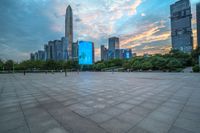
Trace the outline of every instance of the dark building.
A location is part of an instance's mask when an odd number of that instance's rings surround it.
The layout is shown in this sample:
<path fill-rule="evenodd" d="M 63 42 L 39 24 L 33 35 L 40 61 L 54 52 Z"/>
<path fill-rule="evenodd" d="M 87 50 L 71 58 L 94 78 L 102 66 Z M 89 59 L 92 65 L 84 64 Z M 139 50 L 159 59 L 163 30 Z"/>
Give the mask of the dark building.
<path fill-rule="evenodd" d="M 193 50 L 193 44 L 192 27 L 191 21 L 192 17 L 191 10 L 191 5 L 189 0 L 180 0 L 173 4 L 172 4 L 170 8 L 171 14 L 171 30 L 172 46 L 173 50 L 178 50 L 189 53 Z"/>
<path fill-rule="evenodd" d="M 103 45 L 101 45 L 101 60 L 103 61 L 107 61 L 108 59 L 108 49 Z"/>
<path fill-rule="evenodd" d="M 116 49 L 115 52 L 115 59 L 128 59 L 132 58 L 132 50 L 130 49 Z"/>
<path fill-rule="evenodd" d="M 32 53 L 30 55 L 30 60 L 33 61 L 35 60 L 35 55 L 36 54 Z"/>
<path fill-rule="evenodd" d="M 49 53 L 48 48 L 49 48 L 47 44 L 45 44 L 44 47 L 45 57 L 45 61 L 49 60 L 48 59 L 48 51 Z"/>
<path fill-rule="evenodd" d="M 73 38 L 73 14 L 71 6 L 69 5 L 66 10 L 65 23 L 65 38 L 67 38 L 68 44 L 67 42 L 68 46 L 67 48 L 68 54 L 68 58 L 71 59 L 72 57 L 72 52 Z"/>
<path fill-rule="evenodd" d="M 38 52 L 35 52 L 34 56 L 34 60 L 38 60 Z"/>
<path fill-rule="evenodd" d="M 72 59 L 74 60 L 78 60 L 78 41 L 76 42 L 74 42 L 72 46 Z"/>
<path fill-rule="evenodd" d="M 55 40 L 54 43 L 54 50 L 55 54 L 53 55 L 55 55 L 54 60 L 59 61 L 63 60 L 63 45 L 61 40 Z"/>
<path fill-rule="evenodd" d="M 114 59 L 115 57 L 115 49 L 119 49 L 119 38 L 117 37 L 111 37 L 110 39 L 109 37 L 108 44 L 108 55 L 109 59 Z"/>
<path fill-rule="evenodd" d="M 196 11 L 197 25 L 197 42 L 199 49 L 200 47 L 200 1 L 199 3 L 197 3 L 196 7 Z"/>
<path fill-rule="evenodd" d="M 43 60 L 45 60 L 45 51 L 39 50 L 38 53 L 38 59 L 37 60 L 45 61 Z"/>

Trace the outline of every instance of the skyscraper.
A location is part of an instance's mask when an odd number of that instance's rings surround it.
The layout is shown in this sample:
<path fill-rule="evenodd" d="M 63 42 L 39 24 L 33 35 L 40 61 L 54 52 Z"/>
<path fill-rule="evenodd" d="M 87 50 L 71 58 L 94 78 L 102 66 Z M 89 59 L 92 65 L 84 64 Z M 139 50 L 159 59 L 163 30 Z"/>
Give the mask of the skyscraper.
<path fill-rule="evenodd" d="M 109 59 L 114 59 L 115 55 L 115 49 L 119 49 L 119 38 L 117 37 L 113 37 L 109 38 L 108 46 L 109 54 L 108 52 Z"/>
<path fill-rule="evenodd" d="M 200 2 L 198 4 L 197 2 L 196 11 L 197 18 L 196 16 L 197 20 L 196 18 L 197 22 L 197 42 L 199 49 L 200 47 Z"/>
<path fill-rule="evenodd" d="M 71 59 L 72 57 L 72 52 L 73 38 L 73 14 L 71 6 L 69 5 L 66 10 L 65 23 L 65 38 L 69 39 L 68 40 L 68 48 L 67 46 L 68 58 Z"/>
<path fill-rule="evenodd" d="M 103 45 L 101 45 L 101 60 L 103 61 L 107 61 L 108 59 L 108 49 Z"/>
<path fill-rule="evenodd" d="M 172 46 L 173 50 L 179 50 L 185 52 L 191 52 L 193 48 L 193 41 L 192 30 L 191 21 L 192 17 L 191 10 L 190 0 L 180 0 L 173 4 L 172 4 L 170 8 L 171 14 L 171 28 Z"/>

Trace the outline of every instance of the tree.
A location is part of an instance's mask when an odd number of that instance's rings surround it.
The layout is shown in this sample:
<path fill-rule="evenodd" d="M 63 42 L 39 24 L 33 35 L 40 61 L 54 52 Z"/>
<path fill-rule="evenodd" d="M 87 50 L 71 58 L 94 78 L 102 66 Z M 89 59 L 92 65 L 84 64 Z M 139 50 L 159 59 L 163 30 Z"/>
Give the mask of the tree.
<path fill-rule="evenodd" d="M 144 70 L 149 70 L 153 68 L 153 66 L 151 62 L 147 61 L 146 60 L 143 64 L 142 62 L 141 69 Z"/>
<path fill-rule="evenodd" d="M 183 68 L 183 66 L 180 61 L 174 58 L 170 58 L 172 59 L 169 59 L 169 61 L 167 65 L 167 68 L 171 71 L 178 70 L 176 69 Z"/>
<path fill-rule="evenodd" d="M 0 71 L 2 71 L 4 66 L 4 62 L 0 59 Z"/>
<path fill-rule="evenodd" d="M 49 60 L 45 62 L 44 67 L 45 70 L 56 70 L 57 66 L 56 62 L 52 60 Z"/>
<path fill-rule="evenodd" d="M 199 65 L 195 65 L 193 68 L 193 72 L 200 72 L 200 68 Z"/>
<path fill-rule="evenodd" d="M 106 68 L 106 65 L 103 63 L 97 63 L 99 64 L 95 64 L 94 67 L 95 70 L 100 71 L 105 68 Z"/>
<path fill-rule="evenodd" d="M 7 60 L 4 65 L 5 70 L 11 71 L 12 70 L 13 70 L 14 65 L 14 61 L 10 60 Z"/>

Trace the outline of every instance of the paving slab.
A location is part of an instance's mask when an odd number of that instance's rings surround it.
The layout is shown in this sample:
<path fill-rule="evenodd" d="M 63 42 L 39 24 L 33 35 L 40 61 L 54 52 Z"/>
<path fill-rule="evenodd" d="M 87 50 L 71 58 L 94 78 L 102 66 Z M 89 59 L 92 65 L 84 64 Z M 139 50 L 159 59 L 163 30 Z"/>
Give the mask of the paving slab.
<path fill-rule="evenodd" d="M 0 74 L 0 132 L 4 133 L 91 133 L 180 133 L 200 133 L 200 127 L 200 75 L 193 73 L 127 73 L 91 72 L 80 72 L 79 74 L 71 72 L 66 78 L 63 73 L 48 74 L 32 73 L 27 73 L 25 77 L 23 74 Z"/>

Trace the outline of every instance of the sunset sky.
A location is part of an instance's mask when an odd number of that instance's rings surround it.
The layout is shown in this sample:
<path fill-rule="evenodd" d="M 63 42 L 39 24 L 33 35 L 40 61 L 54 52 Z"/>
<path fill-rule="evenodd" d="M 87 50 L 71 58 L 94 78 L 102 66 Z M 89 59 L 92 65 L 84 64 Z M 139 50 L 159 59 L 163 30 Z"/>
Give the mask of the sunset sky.
<path fill-rule="evenodd" d="M 66 7 L 70 4 L 73 10 L 74 20 L 74 41 L 81 40 L 93 41 L 95 44 L 96 61 L 100 59 L 100 45 L 105 44 L 107 47 L 108 38 L 112 36 L 116 36 L 120 38 L 120 44 L 121 48 L 132 48 L 134 52 L 138 54 L 149 53 L 151 54 L 168 52 L 171 48 L 170 27 L 170 5 L 178 0 L 0 0 L 0 58 L 5 60 L 8 59 L 12 59 L 18 61 L 29 59 L 29 54 L 38 50 L 43 49 L 43 45 L 45 44 L 50 40 L 54 40 L 59 39 L 64 36 L 64 29 L 65 13 Z M 196 45 L 196 21 L 195 4 L 200 0 L 191 0 L 192 5 L 194 40 Z"/>

